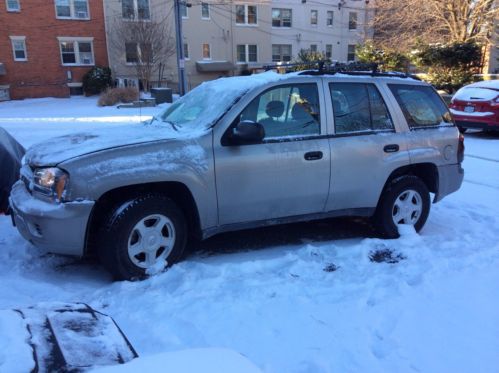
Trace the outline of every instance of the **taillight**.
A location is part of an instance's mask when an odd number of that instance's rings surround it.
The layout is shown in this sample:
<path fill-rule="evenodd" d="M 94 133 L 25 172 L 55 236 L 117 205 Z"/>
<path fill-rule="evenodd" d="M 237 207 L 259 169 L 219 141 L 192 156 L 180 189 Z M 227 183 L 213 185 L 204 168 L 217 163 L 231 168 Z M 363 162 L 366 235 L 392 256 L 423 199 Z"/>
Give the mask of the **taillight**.
<path fill-rule="evenodd" d="M 464 142 L 464 135 L 460 133 L 459 135 L 458 148 L 457 155 L 457 159 L 458 163 L 462 163 L 462 162 L 464 159 L 464 153 L 465 149 Z"/>

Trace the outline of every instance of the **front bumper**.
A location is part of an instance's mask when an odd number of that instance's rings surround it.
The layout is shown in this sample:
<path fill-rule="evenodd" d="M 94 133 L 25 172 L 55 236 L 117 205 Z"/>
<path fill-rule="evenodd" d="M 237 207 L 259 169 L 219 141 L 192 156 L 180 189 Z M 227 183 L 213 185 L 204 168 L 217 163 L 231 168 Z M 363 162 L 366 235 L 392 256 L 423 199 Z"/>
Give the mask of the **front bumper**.
<path fill-rule="evenodd" d="M 460 164 L 451 164 L 451 165 L 438 166 L 438 173 L 439 177 L 438 184 L 438 190 L 434 198 L 434 203 L 435 203 L 441 200 L 446 196 L 456 191 L 460 188 L 463 181 L 464 175 L 464 171 Z"/>
<path fill-rule="evenodd" d="M 86 229 L 90 214 L 95 202 L 89 201 L 58 203 L 60 204 L 46 202 L 36 198 L 29 193 L 22 181 L 19 181 L 14 184 L 10 197 L 10 203 L 12 210 L 13 219 L 21 235 L 34 245 L 47 251 L 54 253 L 69 255 L 82 256 L 84 252 Z"/>

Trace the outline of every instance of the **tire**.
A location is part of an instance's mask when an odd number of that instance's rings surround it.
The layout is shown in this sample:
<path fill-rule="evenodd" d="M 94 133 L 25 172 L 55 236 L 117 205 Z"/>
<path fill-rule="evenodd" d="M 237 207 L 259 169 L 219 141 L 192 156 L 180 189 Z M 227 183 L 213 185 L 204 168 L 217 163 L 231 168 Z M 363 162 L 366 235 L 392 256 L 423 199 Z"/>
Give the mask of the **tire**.
<path fill-rule="evenodd" d="M 468 129 L 469 128 L 459 127 L 458 128 L 459 132 L 462 134 L 464 134 Z"/>
<path fill-rule="evenodd" d="M 396 222 L 400 224 L 412 224 L 418 233 L 424 225 L 429 214 L 430 206 L 430 197 L 428 189 L 422 180 L 416 176 L 406 175 L 395 179 L 385 188 L 379 202 L 373 219 L 375 227 L 380 234 L 386 238 L 398 238 L 399 234 Z"/>
<path fill-rule="evenodd" d="M 160 194 L 147 194 L 129 200 L 114 207 L 104 221 L 99 236 L 98 252 L 99 258 L 104 267 L 111 273 L 116 280 L 135 280 L 145 278 L 149 273 L 154 273 L 166 266 L 170 266 L 181 258 L 187 242 L 187 227 L 184 215 L 180 208 L 169 198 Z"/>

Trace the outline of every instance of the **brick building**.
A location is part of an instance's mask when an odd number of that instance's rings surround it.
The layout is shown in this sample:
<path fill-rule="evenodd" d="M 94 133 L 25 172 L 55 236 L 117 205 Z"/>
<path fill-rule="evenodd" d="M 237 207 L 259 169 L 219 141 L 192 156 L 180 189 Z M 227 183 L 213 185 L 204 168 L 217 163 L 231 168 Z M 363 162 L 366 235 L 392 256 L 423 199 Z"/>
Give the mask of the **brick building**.
<path fill-rule="evenodd" d="M 15 99 L 34 97 L 66 97 L 81 90 L 82 76 L 93 66 L 108 66 L 105 26 L 102 0 L 0 0 L 0 100 L 8 98 Z"/>

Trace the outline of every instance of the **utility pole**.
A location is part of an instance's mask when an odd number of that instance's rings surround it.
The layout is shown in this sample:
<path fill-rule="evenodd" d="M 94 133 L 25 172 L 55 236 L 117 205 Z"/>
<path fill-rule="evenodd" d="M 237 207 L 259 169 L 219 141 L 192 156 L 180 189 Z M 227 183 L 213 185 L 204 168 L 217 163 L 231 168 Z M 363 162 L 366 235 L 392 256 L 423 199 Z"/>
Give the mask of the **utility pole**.
<path fill-rule="evenodd" d="M 185 1 L 179 0 L 174 0 L 175 25 L 176 35 L 177 67 L 178 65 L 178 91 L 181 96 L 185 95 L 187 88 L 187 83 L 185 73 L 185 62 L 183 44 L 182 23 L 181 6 L 188 6 Z"/>

